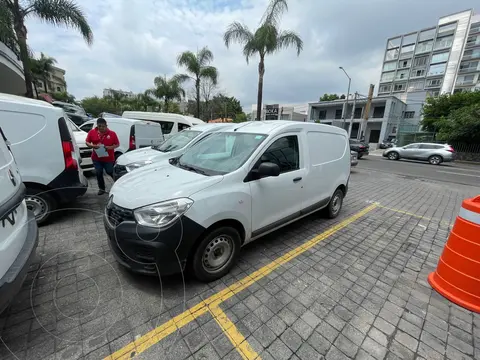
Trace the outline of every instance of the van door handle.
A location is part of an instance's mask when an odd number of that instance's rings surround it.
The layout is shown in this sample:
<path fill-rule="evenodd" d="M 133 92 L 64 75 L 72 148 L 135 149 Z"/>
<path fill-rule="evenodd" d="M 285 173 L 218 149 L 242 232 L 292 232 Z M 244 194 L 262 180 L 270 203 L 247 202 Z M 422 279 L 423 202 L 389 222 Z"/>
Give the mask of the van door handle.
<path fill-rule="evenodd" d="M 298 178 L 294 178 L 293 181 L 294 182 L 296 183 L 297 182 L 303 179 L 301 178 L 303 177 L 296 177 Z"/>

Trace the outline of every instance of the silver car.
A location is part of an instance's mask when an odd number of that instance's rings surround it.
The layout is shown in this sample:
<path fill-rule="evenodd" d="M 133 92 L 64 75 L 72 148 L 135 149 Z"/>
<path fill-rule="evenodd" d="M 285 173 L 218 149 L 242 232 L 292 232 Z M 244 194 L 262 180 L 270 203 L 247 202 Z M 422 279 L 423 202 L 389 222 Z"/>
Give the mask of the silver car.
<path fill-rule="evenodd" d="M 383 156 L 391 160 L 405 159 L 427 161 L 433 165 L 438 165 L 444 162 L 450 162 L 455 160 L 455 152 L 452 146 L 447 144 L 425 143 L 414 143 L 401 147 L 396 147 L 390 148 L 384 151 Z"/>

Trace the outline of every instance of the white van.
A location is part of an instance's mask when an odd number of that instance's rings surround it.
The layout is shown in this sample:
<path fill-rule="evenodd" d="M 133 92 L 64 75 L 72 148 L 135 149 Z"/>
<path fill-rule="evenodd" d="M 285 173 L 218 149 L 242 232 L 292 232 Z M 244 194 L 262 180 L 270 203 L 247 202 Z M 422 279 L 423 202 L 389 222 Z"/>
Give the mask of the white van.
<path fill-rule="evenodd" d="M 312 123 L 280 121 L 258 121 L 243 123 L 226 130 L 216 132 L 191 147 L 181 156 L 164 163 L 147 165 L 118 180 L 112 187 L 105 211 L 104 222 L 110 245 L 118 262 L 133 271 L 141 273 L 166 275 L 182 271 L 188 266 L 199 280 L 212 281 L 225 275 L 234 264 L 241 246 L 279 228 L 324 208 L 328 217 L 335 218 L 340 212 L 347 191 L 350 174 L 350 153 L 347 131 L 336 127 Z"/>
<path fill-rule="evenodd" d="M 119 117 L 117 118 L 105 118 L 108 128 L 116 133 L 120 143 L 118 148 L 115 151 L 115 158 L 116 158 L 129 151 L 158 145 L 165 141 L 160 125 L 154 122 L 143 121 Z M 83 123 L 79 128 L 85 132 L 85 139 L 87 134 L 91 129 L 96 127 L 97 118 Z M 80 149 L 82 160 L 89 158 L 91 159 L 92 149 L 87 147 L 84 140 Z"/>
<path fill-rule="evenodd" d="M 178 132 L 196 125 L 203 124 L 206 122 L 194 117 L 177 114 L 170 113 L 152 112 L 130 111 L 124 111 L 122 115 L 124 117 L 135 119 L 150 121 L 156 122 L 161 124 L 163 135 L 167 138 Z"/>
<path fill-rule="evenodd" d="M 46 102 L 12 95 L 0 94 L 0 125 L 11 144 L 11 149 L 15 157 L 23 181 L 27 189 L 26 202 L 28 208 L 34 212 L 38 224 L 45 223 L 60 204 L 69 203 L 86 192 L 88 184 L 79 166 L 80 156 L 74 137 L 63 109 L 53 106 Z"/>
<path fill-rule="evenodd" d="M 67 122 L 73 134 L 76 143 L 79 149 L 80 157 L 80 167 L 84 173 L 95 170 L 93 164 L 91 157 L 91 149 L 86 146 L 86 139 L 87 133 L 79 128 L 73 121 L 69 120 Z"/>
<path fill-rule="evenodd" d="M 0 128 L 0 313 L 2 313 L 21 288 L 33 259 L 38 242 L 38 230 L 34 215 L 27 207 L 24 199 L 26 191 L 25 186 L 22 182 L 20 174 L 1 127 Z"/>
<path fill-rule="evenodd" d="M 134 170 L 149 164 L 165 161 L 171 158 L 180 156 L 191 146 L 200 141 L 214 132 L 234 126 L 233 124 L 223 123 L 216 123 L 210 124 L 207 123 L 198 125 L 193 128 L 188 128 L 171 136 L 171 137 L 160 145 L 150 147 L 150 148 L 131 151 L 124 154 L 117 159 L 114 168 L 114 180 L 116 181 L 122 176 Z"/>

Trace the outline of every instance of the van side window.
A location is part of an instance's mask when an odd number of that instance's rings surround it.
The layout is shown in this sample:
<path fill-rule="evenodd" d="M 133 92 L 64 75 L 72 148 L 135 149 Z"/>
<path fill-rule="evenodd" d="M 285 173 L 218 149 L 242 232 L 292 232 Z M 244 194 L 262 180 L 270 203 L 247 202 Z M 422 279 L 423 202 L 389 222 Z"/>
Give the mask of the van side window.
<path fill-rule="evenodd" d="M 162 132 L 164 135 L 167 134 L 171 133 L 171 132 L 173 128 L 174 123 L 173 122 L 165 121 L 159 121 L 159 122 L 161 126 Z"/>
<path fill-rule="evenodd" d="M 186 124 L 180 123 L 178 123 L 178 130 L 179 132 L 185 129 L 191 128 L 190 127 L 190 126 Z"/>
<path fill-rule="evenodd" d="M 86 132 L 88 132 L 92 129 L 94 124 L 92 123 L 88 123 L 90 124 L 85 124 L 80 126 L 80 129 Z"/>
<path fill-rule="evenodd" d="M 283 173 L 299 169 L 299 156 L 298 137 L 295 135 L 291 135 L 280 138 L 273 142 L 270 146 L 265 152 L 260 159 L 260 162 L 269 162 L 276 163 L 280 168 L 280 173 Z"/>

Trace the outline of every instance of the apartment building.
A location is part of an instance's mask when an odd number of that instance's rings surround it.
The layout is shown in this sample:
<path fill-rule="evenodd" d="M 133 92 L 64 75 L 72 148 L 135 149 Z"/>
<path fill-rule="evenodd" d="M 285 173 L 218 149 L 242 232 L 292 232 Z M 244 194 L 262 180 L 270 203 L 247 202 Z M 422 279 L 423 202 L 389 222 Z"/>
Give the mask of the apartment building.
<path fill-rule="evenodd" d="M 280 120 L 303 121 L 301 122 L 307 121 L 308 103 L 299 103 L 297 104 L 263 104 L 261 115 L 261 120 Z M 253 104 L 251 108 L 251 119 L 256 119 L 257 115 L 257 105 Z"/>
<path fill-rule="evenodd" d="M 115 95 L 113 94 L 118 94 L 127 98 L 131 98 L 135 97 L 135 94 L 131 91 L 117 90 L 109 88 L 107 89 L 103 89 L 103 96 L 106 97 L 111 97 Z"/>
<path fill-rule="evenodd" d="M 37 80 L 37 89 L 38 93 L 45 93 L 52 94 L 58 92 L 67 92 L 67 86 L 65 76 L 66 72 L 65 70 L 55 66 L 52 66 L 52 70 L 49 73 L 47 79 L 43 80 Z"/>
<path fill-rule="evenodd" d="M 393 95 L 407 104 L 404 114 L 404 118 L 419 122 L 421 119 L 421 109 L 427 96 L 437 96 L 441 94 L 451 94 L 457 91 L 469 91 L 480 87 L 480 15 L 475 15 L 473 9 L 441 17 L 436 25 L 409 33 L 388 39 L 385 51 L 378 89 L 378 96 Z"/>
<path fill-rule="evenodd" d="M 17 45 L 11 41 L 3 41 L 0 37 L 0 92 L 17 95 L 24 95 L 26 91 L 25 80 L 23 72 L 23 66 L 20 57 L 20 53 Z"/>

